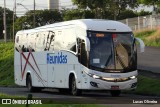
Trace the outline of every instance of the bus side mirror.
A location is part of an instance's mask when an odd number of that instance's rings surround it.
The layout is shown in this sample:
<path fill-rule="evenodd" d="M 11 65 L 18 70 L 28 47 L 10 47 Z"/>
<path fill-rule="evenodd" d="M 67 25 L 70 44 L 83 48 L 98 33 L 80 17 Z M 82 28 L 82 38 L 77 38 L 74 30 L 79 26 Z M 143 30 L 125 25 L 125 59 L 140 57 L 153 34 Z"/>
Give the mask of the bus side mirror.
<path fill-rule="evenodd" d="M 145 48 L 145 45 L 143 41 L 139 38 L 135 38 L 136 41 L 139 42 L 140 49 L 140 53 L 144 52 Z"/>
<path fill-rule="evenodd" d="M 86 44 L 85 47 L 86 51 L 90 51 L 90 42 L 88 38 L 86 38 L 85 43 Z"/>

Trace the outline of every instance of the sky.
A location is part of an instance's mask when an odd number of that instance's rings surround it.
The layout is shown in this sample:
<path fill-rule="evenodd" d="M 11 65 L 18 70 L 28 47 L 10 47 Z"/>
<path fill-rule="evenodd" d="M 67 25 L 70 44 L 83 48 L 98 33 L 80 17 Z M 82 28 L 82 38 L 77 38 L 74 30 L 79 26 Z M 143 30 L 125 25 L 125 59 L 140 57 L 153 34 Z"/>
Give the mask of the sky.
<path fill-rule="evenodd" d="M 17 5 L 16 12 L 17 16 L 21 16 L 24 15 L 28 8 L 28 10 L 33 10 L 33 4 L 34 0 L 16 0 L 16 2 L 19 3 L 20 3 L 26 7 L 26 9 L 22 6 L 21 5 Z M 48 9 L 48 0 L 35 0 L 36 4 L 36 9 L 40 10 L 43 9 Z M 67 8 L 72 7 L 72 3 L 71 0 L 59 0 L 60 2 L 60 7 L 69 7 Z M 11 10 L 13 10 L 14 6 L 14 2 L 15 0 L 10 0 L 6 0 L 6 7 L 10 9 Z M 0 0 L 0 6 L 3 7 L 4 7 L 4 0 Z"/>
<path fill-rule="evenodd" d="M 26 7 L 26 9 L 22 6 L 21 5 L 17 5 L 16 11 L 16 15 L 19 16 L 20 16 L 24 15 L 28 8 L 28 10 L 33 10 L 33 2 L 34 0 L 16 0 L 18 4 L 19 3 L 20 3 Z M 35 0 L 36 3 L 36 9 L 40 10 L 43 9 L 48 9 L 48 0 Z M 60 0 L 60 7 L 63 8 L 63 7 L 72 8 L 73 6 L 71 0 Z M 13 10 L 14 6 L 14 0 L 6 0 L 6 7 L 10 9 L 11 10 Z M 151 11 L 153 10 L 152 7 L 142 6 L 134 10 L 141 11 L 139 10 L 143 9 L 147 11 Z M 4 7 L 4 0 L 0 0 L 0 6 L 3 7 Z"/>

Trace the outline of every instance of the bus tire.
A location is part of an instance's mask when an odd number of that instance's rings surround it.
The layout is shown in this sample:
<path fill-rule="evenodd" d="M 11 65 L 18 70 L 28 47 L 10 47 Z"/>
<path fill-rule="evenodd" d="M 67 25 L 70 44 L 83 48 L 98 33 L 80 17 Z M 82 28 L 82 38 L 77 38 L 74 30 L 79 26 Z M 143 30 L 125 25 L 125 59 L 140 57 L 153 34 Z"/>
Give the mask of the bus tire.
<path fill-rule="evenodd" d="M 112 96 L 112 97 L 116 97 L 120 96 L 121 91 L 119 90 L 110 90 L 110 92 Z"/>
<path fill-rule="evenodd" d="M 30 92 L 34 92 L 35 90 L 36 89 L 32 86 L 32 82 L 31 75 L 27 75 L 27 78 L 26 85 L 29 91 Z"/>
<path fill-rule="evenodd" d="M 71 77 L 70 86 L 70 91 L 72 95 L 77 96 L 81 95 L 82 91 L 79 89 L 77 89 L 76 82 L 76 80 L 74 76 Z"/>

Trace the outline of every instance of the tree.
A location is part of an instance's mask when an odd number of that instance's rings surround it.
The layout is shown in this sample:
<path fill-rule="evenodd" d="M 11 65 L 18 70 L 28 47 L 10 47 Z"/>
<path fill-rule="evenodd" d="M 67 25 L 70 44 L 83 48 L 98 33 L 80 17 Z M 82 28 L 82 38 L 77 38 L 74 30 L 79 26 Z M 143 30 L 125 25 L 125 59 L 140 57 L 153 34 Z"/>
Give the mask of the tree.
<path fill-rule="evenodd" d="M 108 0 L 107 5 L 106 3 L 107 7 L 106 5 L 106 10 L 108 10 L 113 14 L 114 18 L 114 20 L 117 20 L 117 16 L 118 18 L 120 14 L 122 14 L 120 13 L 124 11 L 129 7 L 133 9 L 133 8 L 138 7 L 138 2 L 135 0 Z"/>
<path fill-rule="evenodd" d="M 63 20 L 62 17 L 61 13 L 59 11 L 55 10 L 54 11 L 48 10 L 37 10 L 35 11 L 36 21 L 36 27 L 37 27 L 53 23 L 58 22 Z M 17 19 L 15 25 L 16 25 L 15 29 L 16 27 L 16 31 L 23 29 L 29 29 L 33 28 L 33 10 L 29 11 L 24 15 L 26 16 L 23 16 Z"/>
<path fill-rule="evenodd" d="M 139 4 L 140 4 L 149 5 L 147 6 L 151 5 L 155 5 L 160 6 L 160 0 L 137 0 Z"/>
<path fill-rule="evenodd" d="M 96 18 L 103 18 L 103 14 L 105 10 L 105 8 L 104 10 L 107 0 L 72 0 L 73 4 L 77 5 L 79 9 L 85 9 L 83 10 L 90 9 L 93 13 L 94 11 L 94 15 L 95 13 Z"/>
<path fill-rule="evenodd" d="M 11 35 L 12 32 L 11 32 L 13 20 L 13 11 L 12 11 L 8 9 L 6 9 L 6 15 L 7 29 L 7 33 L 8 31 L 7 35 L 8 33 L 7 38 L 11 38 L 12 33 Z M 4 8 L 0 7 L 0 39 L 3 39 L 4 38 L 3 33 L 4 27 L 3 22 L 3 18 Z"/>
<path fill-rule="evenodd" d="M 155 7 L 156 5 L 159 9 L 160 5 L 160 0 L 138 0 L 139 5 L 140 4 L 143 4 L 149 6 L 153 6 L 154 11 L 158 12 L 156 11 L 158 11 L 156 7 Z"/>
<path fill-rule="evenodd" d="M 140 10 L 142 11 L 135 13 L 139 16 L 151 15 L 152 13 L 153 12 L 145 11 L 144 9 Z"/>
<path fill-rule="evenodd" d="M 93 18 L 95 17 L 94 13 L 89 10 L 85 10 L 73 9 L 66 9 L 68 10 L 63 10 L 62 12 L 63 16 L 63 20 L 67 21 L 68 20 L 80 19 L 84 19 Z"/>
<path fill-rule="evenodd" d="M 121 13 L 117 18 L 118 20 L 122 20 L 123 19 L 137 17 L 138 16 L 137 13 L 136 14 L 133 10 L 127 9 L 121 12 Z"/>
<path fill-rule="evenodd" d="M 94 12 L 97 17 L 95 18 L 106 18 L 104 17 L 106 12 L 108 11 L 108 12 L 113 14 L 114 16 L 115 21 L 116 19 L 116 18 L 120 13 L 120 12 L 124 10 L 128 7 L 133 8 L 138 6 L 138 2 L 135 0 L 72 0 L 74 4 L 78 6 L 78 8 L 83 9 L 87 9 L 87 8 L 91 9 Z"/>

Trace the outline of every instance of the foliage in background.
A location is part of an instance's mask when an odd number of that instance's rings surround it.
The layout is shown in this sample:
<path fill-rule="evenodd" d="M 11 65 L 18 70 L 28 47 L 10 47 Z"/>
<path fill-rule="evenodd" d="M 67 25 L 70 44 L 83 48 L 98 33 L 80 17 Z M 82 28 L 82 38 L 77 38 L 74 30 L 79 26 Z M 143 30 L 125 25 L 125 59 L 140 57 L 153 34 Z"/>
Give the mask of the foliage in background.
<path fill-rule="evenodd" d="M 64 10 L 62 11 L 63 17 L 63 19 L 64 21 L 78 19 L 85 19 L 94 18 L 95 17 L 94 13 L 88 10 L 84 10 L 72 9 L 66 9 L 68 10 Z"/>
<path fill-rule="evenodd" d="M 139 16 L 151 15 L 152 13 L 153 12 L 146 11 L 143 9 L 139 12 L 135 12 L 136 15 Z"/>
<path fill-rule="evenodd" d="M 90 10 L 76 9 L 65 9 L 67 10 L 63 10 L 62 13 L 63 19 L 64 21 L 68 20 L 81 19 L 86 19 L 90 18 L 94 19 L 96 18 L 96 14 Z M 117 15 L 117 20 L 121 20 L 123 19 L 136 17 L 140 16 L 149 15 L 152 13 L 147 11 L 142 10 L 139 12 L 134 11 L 130 9 L 128 9 L 121 11 L 121 13 L 118 17 Z M 114 15 L 109 11 L 104 11 L 103 15 L 103 19 L 108 19 L 112 20 L 114 19 Z"/>
<path fill-rule="evenodd" d="M 56 10 L 52 11 L 48 10 L 37 10 L 35 11 L 36 21 L 35 20 L 36 27 L 37 27 L 53 23 L 62 21 L 62 19 L 63 21 L 62 16 L 60 12 Z M 17 19 L 15 23 L 15 28 L 16 28 L 15 30 L 17 31 L 23 29 L 29 29 L 33 28 L 33 10 L 29 11 L 24 15 L 26 16 L 23 16 Z"/>
<path fill-rule="evenodd" d="M 82 19 L 94 18 L 92 19 L 98 18 L 114 20 L 115 19 L 119 20 L 123 19 L 130 18 L 138 16 L 151 14 L 151 12 L 147 12 L 143 10 L 141 12 L 137 12 L 126 8 L 127 5 L 134 8 L 134 7 L 138 6 L 137 2 L 133 4 L 135 1 L 128 3 L 127 4 L 125 0 L 120 0 L 122 2 L 119 2 L 119 0 L 117 2 L 113 2 L 112 0 L 72 0 L 74 1 L 73 3 L 77 5 L 78 8 L 76 9 L 65 9 L 60 11 L 56 10 L 52 11 L 53 10 L 37 10 L 35 11 L 36 21 L 36 27 L 42 26 L 44 25 L 62 21 L 70 20 L 75 19 Z M 16 18 L 15 27 L 15 33 L 20 30 L 24 29 L 28 29 L 33 28 L 33 10 L 26 12 L 25 15 L 18 18 Z M 12 31 L 13 15 L 13 11 L 6 9 L 7 17 L 7 37 L 8 39 L 12 39 L 13 37 Z M 2 39 L 4 38 L 3 33 L 3 9 L 4 8 L 0 7 L 0 39 Z"/>
<path fill-rule="evenodd" d="M 6 22 L 7 26 L 7 29 L 8 35 L 13 32 L 11 32 L 12 30 L 13 16 L 13 11 L 12 11 L 8 9 L 6 9 L 6 14 L 7 12 L 6 16 L 6 20 L 7 24 Z M 4 26 L 3 22 L 3 18 L 4 8 L 0 7 L 0 39 L 4 38 L 3 33 Z M 8 36 L 8 38 L 9 38 L 9 37 Z"/>
<path fill-rule="evenodd" d="M 104 20 L 104 16 L 106 11 L 110 13 L 111 13 L 112 16 L 113 14 L 115 21 L 117 18 L 117 16 L 119 16 L 121 12 L 122 11 L 126 10 L 128 7 L 133 8 L 137 7 L 138 5 L 137 1 L 135 0 L 130 1 L 126 0 L 72 0 L 73 4 L 77 5 L 79 9 L 88 9 L 95 13 L 95 18 L 103 18 Z"/>
<path fill-rule="evenodd" d="M 14 70 L 13 72 L 14 68 L 14 44 L 12 43 L 6 43 L 8 44 L 2 43 L 0 41 L 0 85 L 13 85 L 14 83 Z"/>
<path fill-rule="evenodd" d="M 158 13 L 160 13 L 160 0 L 137 0 L 139 4 L 142 4 L 148 6 L 153 6 L 153 12 Z"/>
<path fill-rule="evenodd" d="M 143 4 L 149 6 L 154 6 L 155 5 L 160 6 L 160 1 L 158 0 L 137 0 L 139 4 Z"/>

